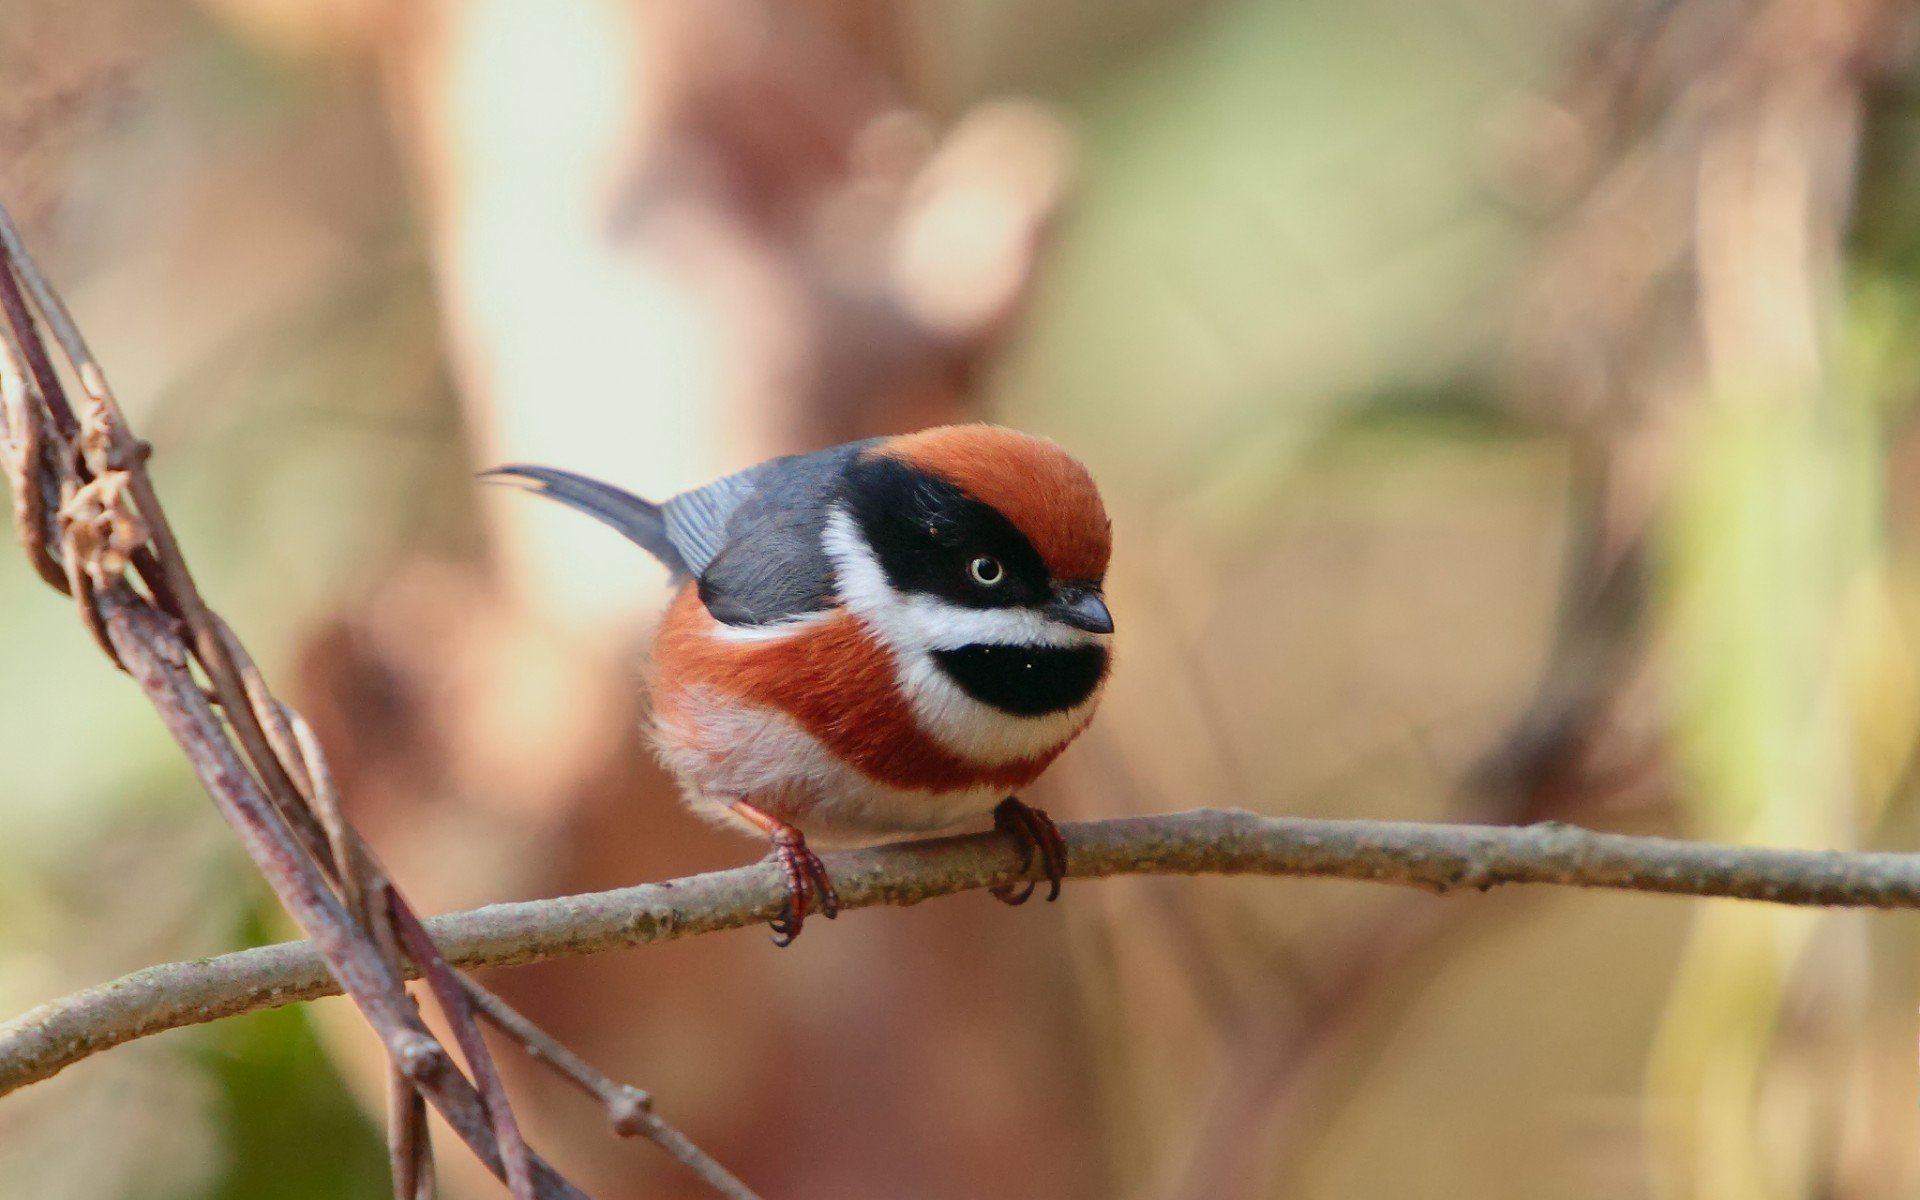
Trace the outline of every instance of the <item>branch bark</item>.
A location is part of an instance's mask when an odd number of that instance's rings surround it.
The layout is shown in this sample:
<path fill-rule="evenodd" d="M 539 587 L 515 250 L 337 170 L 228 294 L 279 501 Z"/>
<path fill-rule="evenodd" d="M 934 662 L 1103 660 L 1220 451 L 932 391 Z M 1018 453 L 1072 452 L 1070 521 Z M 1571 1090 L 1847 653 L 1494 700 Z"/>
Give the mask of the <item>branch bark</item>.
<path fill-rule="evenodd" d="M 1753 848 L 1601 833 L 1554 823 L 1509 827 L 1263 817 L 1242 811 L 1200 810 L 1181 814 L 1066 824 L 1071 875 L 1077 879 L 1134 874 L 1246 874 L 1337 878 L 1414 886 L 1438 893 L 1526 883 L 1761 901 L 1791 905 L 1889 909 L 1920 909 L 1920 855 Z M 0 1027 L 0 1095 L 49 1077 L 92 1054 L 165 1030 L 335 994 L 339 987 L 310 942 L 278 944 L 196 961 L 155 966 L 37 1008 Z M 776 867 L 762 864 L 672 881 L 575 896 L 497 905 L 435 918 L 425 924 L 448 961 L 463 968 L 518 965 L 766 923 L 779 911 L 786 894 Z M 904 904 L 1022 879 L 1015 850 L 1004 839 L 984 833 L 826 855 L 843 909 Z"/>

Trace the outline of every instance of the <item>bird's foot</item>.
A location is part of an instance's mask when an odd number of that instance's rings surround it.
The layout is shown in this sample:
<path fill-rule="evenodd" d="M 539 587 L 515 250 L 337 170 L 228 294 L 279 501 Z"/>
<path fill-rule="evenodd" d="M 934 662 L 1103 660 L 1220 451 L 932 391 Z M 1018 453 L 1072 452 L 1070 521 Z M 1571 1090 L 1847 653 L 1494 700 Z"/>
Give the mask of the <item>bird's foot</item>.
<path fill-rule="evenodd" d="M 836 918 L 839 910 L 838 896 L 821 860 L 806 844 L 802 833 L 792 826 L 782 825 L 772 832 L 773 856 L 781 867 L 786 881 L 788 900 L 783 913 L 771 923 L 774 944 L 785 947 L 798 937 L 809 914 L 816 911 L 830 919 Z"/>
<path fill-rule="evenodd" d="M 808 915 L 817 911 L 831 920 L 839 914 L 839 899 L 821 860 L 807 845 L 802 831 L 743 800 L 730 805 L 735 813 L 768 835 L 772 846 L 771 857 L 781 868 L 789 896 L 781 914 L 770 923 L 775 944 L 784 948 L 799 936 Z"/>
<path fill-rule="evenodd" d="M 1049 885 L 1048 902 L 1058 899 L 1067 868 L 1067 849 L 1065 841 L 1053 820 L 1043 811 L 1027 805 L 1011 795 L 994 808 L 995 829 L 1013 838 L 1022 850 L 1021 868 L 1023 872 L 1031 867 L 1037 853 L 1041 861 Z M 1023 885 L 1001 884 L 990 888 L 993 895 L 1004 903 L 1015 906 L 1025 903 L 1035 890 L 1035 881 L 1026 881 Z"/>

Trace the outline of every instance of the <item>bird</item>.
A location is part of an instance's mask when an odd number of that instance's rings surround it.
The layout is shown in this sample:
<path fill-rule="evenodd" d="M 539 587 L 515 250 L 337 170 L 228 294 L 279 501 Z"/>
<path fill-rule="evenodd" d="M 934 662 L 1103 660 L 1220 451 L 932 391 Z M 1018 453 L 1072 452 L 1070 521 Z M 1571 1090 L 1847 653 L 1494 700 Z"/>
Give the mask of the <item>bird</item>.
<path fill-rule="evenodd" d="M 1051 440 L 989 423 L 942 426 L 776 458 L 656 503 L 599 480 L 552 467 L 506 464 L 480 476 L 565 504 L 610 526 L 666 566 L 676 586 L 651 647 L 651 734 L 656 751 L 696 814 L 767 838 L 784 878 L 788 899 L 771 926 L 776 945 L 791 944 L 811 913 L 836 917 L 839 897 L 813 845 L 858 845 L 953 830 L 986 819 L 1021 847 L 1024 874 L 1039 856 L 1053 901 L 1067 869 L 1065 841 L 1049 816 L 1017 798 L 1089 724 L 1111 670 L 1113 620 L 1103 592 L 1111 551 L 1111 523 L 1090 471 Z M 1036 885 L 992 888 L 1005 904 L 1025 903 Z"/>

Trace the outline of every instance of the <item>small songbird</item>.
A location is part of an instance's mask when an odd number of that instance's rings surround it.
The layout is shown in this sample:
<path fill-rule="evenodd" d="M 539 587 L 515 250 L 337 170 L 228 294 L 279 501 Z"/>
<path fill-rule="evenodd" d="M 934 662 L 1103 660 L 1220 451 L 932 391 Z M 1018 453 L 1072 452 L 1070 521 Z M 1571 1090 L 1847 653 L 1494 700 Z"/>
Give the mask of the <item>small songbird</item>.
<path fill-rule="evenodd" d="M 652 658 L 653 733 L 660 754 L 696 812 L 767 836 L 786 877 L 789 904 L 773 926 L 777 944 L 789 944 L 811 911 L 836 916 L 838 900 L 822 864 L 806 843 L 855 844 L 951 829 L 992 812 L 996 828 L 1019 840 L 1028 866 L 1039 853 L 1055 899 L 1066 867 L 1064 842 L 1050 818 L 1012 795 L 1038 777 L 1088 724 L 1109 669 L 1112 620 L 1102 592 L 1110 551 L 1110 521 L 1086 468 L 1050 441 L 995 426 L 969 423 L 772 460 L 658 504 L 568 471 L 515 464 L 485 474 L 569 505 L 610 525 L 663 563 L 680 585 L 656 634 Z M 1022 904 L 1034 889 L 995 888 L 1003 902 Z"/>

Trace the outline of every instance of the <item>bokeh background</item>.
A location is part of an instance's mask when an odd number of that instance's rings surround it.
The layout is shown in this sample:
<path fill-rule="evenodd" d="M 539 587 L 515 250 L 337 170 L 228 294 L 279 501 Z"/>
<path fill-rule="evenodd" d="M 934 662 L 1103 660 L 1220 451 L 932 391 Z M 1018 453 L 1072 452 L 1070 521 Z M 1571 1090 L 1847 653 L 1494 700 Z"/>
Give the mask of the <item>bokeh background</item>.
<path fill-rule="evenodd" d="M 1914 8 L 1885 0 L 162 0 L 0 1 L 0 185 L 117 381 L 204 586 L 318 728 L 363 830 L 428 910 L 686 875 L 760 853 L 683 815 L 640 740 L 644 637 L 664 582 L 629 546 L 576 516 L 474 487 L 472 471 L 507 459 L 559 463 L 660 496 L 769 454 L 982 415 L 1055 436 L 1093 466 L 1115 515 L 1119 670 L 1100 720 L 1030 798 L 1068 817 L 1236 805 L 1274 814 L 1528 821 L 1799 846 L 1913 848 L 1920 697 L 1920 97 Z M 1008 911 L 982 895 L 817 924 L 785 953 L 755 930 L 498 974 L 488 981 L 609 1072 L 657 1092 L 664 1112 L 771 1198 L 1617 1197 L 1866 1200 L 1920 1189 L 1914 920 L 1541 890 L 1444 899 L 1323 881 L 1133 879 L 1070 886 L 1062 904 Z M 287 925 L 142 704 L 22 563 L 0 554 L 0 1012 L 144 966 L 286 936 Z M 0 1103 L 3 1200 L 287 1200 L 385 1196 L 375 1045 L 348 1007 L 334 1001 L 163 1036 L 103 1055 Z M 509 1079 L 535 1140 L 603 1200 L 703 1194 L 650 1146 L 615 1142 L 588 1104 L 511 1058 Z M 451 1197 L 498 1195 L 455 1150 L 442 1156 Z"/>

